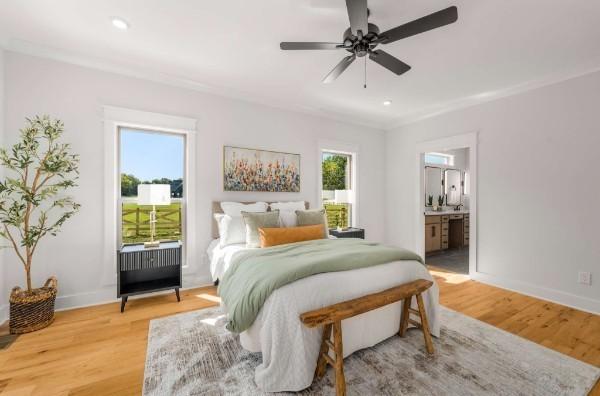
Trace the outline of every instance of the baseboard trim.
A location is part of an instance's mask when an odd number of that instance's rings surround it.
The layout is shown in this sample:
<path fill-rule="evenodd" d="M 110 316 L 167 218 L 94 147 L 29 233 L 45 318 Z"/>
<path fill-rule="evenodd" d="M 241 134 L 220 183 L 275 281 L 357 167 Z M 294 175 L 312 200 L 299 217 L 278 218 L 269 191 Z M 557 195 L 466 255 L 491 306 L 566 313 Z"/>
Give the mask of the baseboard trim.
<path fill-rule="evenodd" d="M 470 275 L 470 278 L 476 281 L 505 289 L 558 304 L 590 313 L 600 315 L 600 300 L 596 300 L 560 291 L 537 286 L 529 283 L 500 277 L 480 272 Z"/>
<path fill-rule="evenodd" d="M 93 292 L 73 294 L 73 295 L 58 296 L 56 302 L 56 312 L 112 303 L 120 301 L 116 296 L 116 286 L 103 288 Z M 180 290 L 185 290 L 203 287 L 212 286 L 212 282 L 209 275 L 205 277 L 199 277 L 189 281 L 184 281 L 184 286 Z M 151 293 L 130 297 L 130 300 L 137 299 L 146 298 L 158 295 L 173 293 L 169 290 Z"/>
<path fill-rule="evenodd" d="M 8 320 L 9 314 L 9 306 L 8 304 L 6 305 L 0 306 L 0 326 L 1 326 Z"/>

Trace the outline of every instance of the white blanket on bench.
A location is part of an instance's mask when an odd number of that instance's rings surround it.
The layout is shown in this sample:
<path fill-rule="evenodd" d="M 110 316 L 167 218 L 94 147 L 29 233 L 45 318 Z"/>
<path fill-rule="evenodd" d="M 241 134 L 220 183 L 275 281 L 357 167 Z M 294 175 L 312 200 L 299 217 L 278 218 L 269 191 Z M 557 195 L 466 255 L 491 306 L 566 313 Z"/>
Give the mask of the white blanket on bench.
<path fill-rule="evenodd" d="M 255 381 L 261 390 L 269 392 L 290 391 L 299 391 L 310 386 L 313 380 L 323 328 L 309 329 L 298 320 L 301 313 L 379 291 L 418 279 L 433 280 L 426 267 L 416 261 L 399 261 L 362 269 L 314 275 L 294 282 L 278 289 L 268 298 L 253 325 L 239 336 L 242 346 L 251 352 L 262 352 L 262 364 L 257 367 L 255 374 Z M 370 347 L 398 333 L 402 303 L 398 302 L 355 317 L 342 322 L 344 357 L 362 348 Z M 431 332 L 435 336 L 439 336 L 439 291 L 436 283 L 423 295 Z"/>

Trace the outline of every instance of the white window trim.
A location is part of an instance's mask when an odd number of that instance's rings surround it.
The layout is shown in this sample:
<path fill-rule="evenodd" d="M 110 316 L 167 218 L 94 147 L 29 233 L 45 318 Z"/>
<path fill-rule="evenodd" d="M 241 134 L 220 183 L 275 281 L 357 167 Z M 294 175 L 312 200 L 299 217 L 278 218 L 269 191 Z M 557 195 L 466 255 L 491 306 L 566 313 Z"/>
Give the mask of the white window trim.
<path fill-rule="evenodd" d="M 118 249 L 118 204 L 120 196 L 118 179 L 119 165 L 119 127 L 125 127 L 183 134 L 186 138 L 185 153 L 185 169 L 184 190 L 186 195 L 184 229 L 186 241 L 196 241 L 196 192 L 196 171 L 194 150 L 196 146 L 196 127 L 197 123 L 195 119 L 109 106 L 103 106 L 104 134 L 104 217 L 103 285 L 107 286 L 116 284 L 117 257 L 116 253 Z M 196 271 L 200 261 L 197 254 L 195 243 L 186 243 L 185 250 L 185 266 L 183 270 L 184 275 Z"/>
<path fill-rule="evenodd" d="M 454 165 L 455 157 L 454 155 L 437 152 L 427 152 L 426 155 L 430 155 L 435 156 L 444 157 L 448 158 L 448 164 L 430 163 L 426 161 L 424 162 L 428 165 L 438 165 L 444 167 L 453 167 Z"/>
<path fill-rule="evenodd" d="M 322 153 L 325 152 L 337 153 L 351 156 L 351 184 L 354 194 L 354 198 L 351 223 L 353 227 L 360 227 L 359 218 L 359 210 L 360 206 L 359 199 L 359 178 L 358 174 L 359 146 L 354 144 L 336 141 L 324 140 L 318 140 L 318 154 L 317 156 L 319 163 L 317 167 L 317 197 L 318 207 L 322 208 L 322 167 L 321 163 L 322 159 Z"/>

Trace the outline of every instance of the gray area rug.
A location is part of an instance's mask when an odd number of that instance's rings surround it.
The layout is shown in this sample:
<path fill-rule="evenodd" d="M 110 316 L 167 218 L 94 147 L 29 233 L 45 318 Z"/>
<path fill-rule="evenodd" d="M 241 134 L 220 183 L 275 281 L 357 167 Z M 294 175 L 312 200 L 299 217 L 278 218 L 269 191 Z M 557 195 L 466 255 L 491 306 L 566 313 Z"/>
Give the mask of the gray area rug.
<path fill-rule="evenodd" d="M 348 395 L 586 395 L 600 375 L 600 369 L 584 363 L 443 307 L 441 337 L 435 340 L 435 356 L 428 356 L 424 348 L 422 333 L 415 330 L 409 331 L 405 338 L 393 337 L 371 348 L 356 352 L 344 361 Z M 184 395 L 271 395 L 260 391 L 254 383 L 254 369 L 261 361 L 261 355 L 244 351 L 235 336 L 224 329 L 225 319 L 220 308 L 211 308 L 150 321 L 143 396 Z M 335 395 L 333 369 L 328 367 L 327 375 L 298 395 Z"/>

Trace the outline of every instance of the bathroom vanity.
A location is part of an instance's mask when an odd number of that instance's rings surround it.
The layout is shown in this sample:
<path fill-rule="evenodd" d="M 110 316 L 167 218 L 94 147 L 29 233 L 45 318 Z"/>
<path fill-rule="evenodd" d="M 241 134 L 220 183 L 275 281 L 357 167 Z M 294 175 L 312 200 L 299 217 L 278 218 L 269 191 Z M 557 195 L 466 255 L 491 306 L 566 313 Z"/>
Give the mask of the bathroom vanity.
<path fill-rule="evenodd" d="M 470 216 L 468 211 L 462 210 L 459 211 L 451 210 L 441 212 L 425 211 L 425 253 L 440 251 L 452 248 L 461 248 L 469 245 L 469 240 Z"/>

